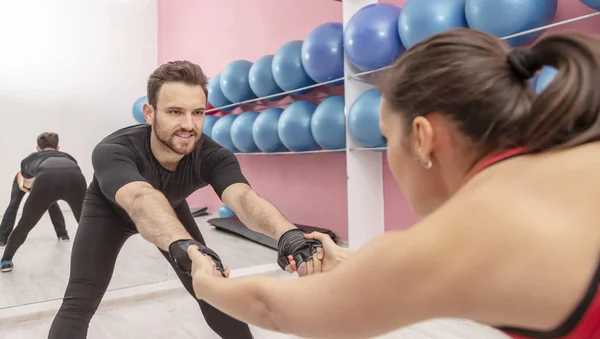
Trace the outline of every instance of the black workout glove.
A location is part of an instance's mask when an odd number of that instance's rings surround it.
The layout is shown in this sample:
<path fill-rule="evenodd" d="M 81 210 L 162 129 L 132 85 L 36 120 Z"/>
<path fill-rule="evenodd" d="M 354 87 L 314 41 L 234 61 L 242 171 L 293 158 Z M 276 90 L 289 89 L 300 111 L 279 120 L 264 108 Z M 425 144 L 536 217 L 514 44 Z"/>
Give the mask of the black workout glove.
<path fill-rule="evenodd" d="M 285 232 L 280 238 L 278 244 L 278 265 L 285 270 L 285 267 L 289 265 L 288 255 L 292 255 L 296 263 L 297 268 L 303 263 L 304 263 L 311 259 L 313 255 L 317 252 L 317 248 L 322 247 L 321 241 L 316 240 L 312 240 L 304 238 L 305 231 L 298 229 L 293 229 Z"/>
<path fill-rule="evenodd" d="M 175 263 L 181 272 L 185 273 L 191 276 L 192 264 L 191 260 L 187 252 L 189 246 L 196 245 L 201 253 L 209 256 L 216 265 L 217 271 L 218 269 L 225 278 L 224 269 L 220 257 L 212 250 L 197 241 L 190 239 L 184 239 L 175 241 L 169 245 L 169 254 L 171 258 Z"/>

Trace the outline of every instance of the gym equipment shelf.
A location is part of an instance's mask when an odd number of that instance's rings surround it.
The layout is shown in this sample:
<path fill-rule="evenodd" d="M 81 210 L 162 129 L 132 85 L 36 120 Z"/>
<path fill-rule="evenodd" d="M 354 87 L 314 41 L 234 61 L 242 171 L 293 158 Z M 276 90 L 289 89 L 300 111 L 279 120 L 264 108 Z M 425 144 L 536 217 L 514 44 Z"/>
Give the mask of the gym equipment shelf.
<path fill-rule="evenodd" d="M 344 153 L 346 157 L 348 214 L 348 246 L 355 249 L 359 248 L 384 232 L 384 212 L 383 157 L 388 147 L 366 148 L 361 146 L 353 139 L 346 123 L 346 148 L 335 150 L 321 150 L 301 152 L 245 153 L 235 153 L 239 155 L 282 155 L 328 153 Z M 322 86 L 337 82 L 344 81 L 345 114 L 347 119 L 348 110 L 360 94 L 374 87 L 374 83 L 378 73 L 391 67 L 389 66 L 365 72 L 357 72 L 345 55 L 344 59 L 344 77 L 294 90 L 280 93 L 266 97 L 257 98 L 212 109 L 206 112 L 216 111 L 262 100 Z M 363 7 L 372 4 L 378 3 L 378 0 L 354 0 L 352 1 L 342 1 L 343 19 L 344 29 L 352 16 Z M 598 16 L 600 12 L 594 12 L 589 14 L 558 22 L 501 38 L 507 39 L 539 31 Z"/>

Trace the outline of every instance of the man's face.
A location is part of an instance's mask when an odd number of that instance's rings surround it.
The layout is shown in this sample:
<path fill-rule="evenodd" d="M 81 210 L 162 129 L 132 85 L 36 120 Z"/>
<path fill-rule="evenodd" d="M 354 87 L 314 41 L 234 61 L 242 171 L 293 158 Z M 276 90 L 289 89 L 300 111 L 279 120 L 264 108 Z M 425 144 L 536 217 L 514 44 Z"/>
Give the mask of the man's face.
<path fill-rule="evenodd" d="M 181 83 L 172 83 L 164 83 L 157 95 L 157 107 L 155 112 L 150 105 L 144 110 L 148 110 L 147 121 L 153 126 L 153 130 L 158 140 L 175 153 L 181 155 L 185 155 L 192 152 L 201 135 L 204 122 L 204 114 L 206 103 L 206 96 L 201 86 L 191 86 Z"/>

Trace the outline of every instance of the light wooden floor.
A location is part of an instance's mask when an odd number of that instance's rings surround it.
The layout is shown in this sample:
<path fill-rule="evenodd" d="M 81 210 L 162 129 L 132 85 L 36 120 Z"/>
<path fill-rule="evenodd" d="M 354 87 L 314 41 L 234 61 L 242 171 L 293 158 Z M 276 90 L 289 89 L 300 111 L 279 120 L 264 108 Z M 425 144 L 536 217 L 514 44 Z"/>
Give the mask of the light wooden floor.
<path fill-rule="evenodd" d="M 101 305 L 90 325 L 88 339 L 185 338 L 218 338 L 205 322 L 195 300 L 182 289 L 151 299 L 113 304 Z M 71 243 L 61 243 L 56 240 L 47 214 L 34 230 L 15 258 L 15 268 L 13 272 L 0 274 L 0 308 L 62 298 L 68 277 Z M 138 235 L 130 239 L 121 252 L 111 284 L 109 289 L 117 289 L 154 283 L 176 278 L 171 269 L 156 249 Z M 275 263 L 276 251 L 216 230 L 205 223 L 210 216 L 196 219 L 208 243 L 232 269 Z M 423 339 L 431 338 L 466 339 L 504 339 L 508 338 L 496 330 L 467 321 L 455 320 L 434 320 L 409 327 L 384 336 L 379 339 L 402 339 L 406 338 Z M 45 339 L 54 314 L 52 316 L 33 321 L 0 327 L 0 339 Z M 252 327 L 256 339 L 297 338 Z M 71 214 L 66 211 L 65 216 L 70 234 L 75 235 L 76 226 Z M 292 278 L 296 276 L 277 271 L 272 273 L 282 278 Z"/>
<path fill-rule="evenodd" d="M 72 241 L 67 243 L 58 241 L 47 213 L 32 231 L 13 259 L 15 266 L 12 272 L 0 274 L 0 308 L 15 306 L 43 301 L 61 299 L 64 293 L 69 275 L 69 267 L 72 242 L 76 233 L 77 223 L 70 212 L 63 212 Z M 117 261 L 109 290 L 148 284 L 177 278 L 170 266 L 156 248 L 138 235 L 130 238 L 123 248 Z M 216 217 L 213 215 L 195 218 L 208 245 L 218 253 L 230 269 L 234 269 L 265 264 L 272 264 L 276 262 L 276 251 L 266 247 L 217 230 L 205 222 L 210 218 Z"/>
<path fill-rule="evenodd" d="M 90 325 L 87 339 L 152 339 L 156 338 L 199 339 L 219 338 L 207 325 L 195 301 L 185 292 L 181 291 L 171 295 L 115 307 L 100 307 Z M 380 339 L 507 339 L 508 337 L 493 329 L 468 321 L 448 319 L 443 319 L 420 323 L 380 337 Z M 47 318 L 41 320 L 0 327 L 0 338 L 7 339 L 45 339 L 53 318 Z M 298 337 L 271 332 L 255 327 L 251 327 L 256 339 L 292 339 Z"/>

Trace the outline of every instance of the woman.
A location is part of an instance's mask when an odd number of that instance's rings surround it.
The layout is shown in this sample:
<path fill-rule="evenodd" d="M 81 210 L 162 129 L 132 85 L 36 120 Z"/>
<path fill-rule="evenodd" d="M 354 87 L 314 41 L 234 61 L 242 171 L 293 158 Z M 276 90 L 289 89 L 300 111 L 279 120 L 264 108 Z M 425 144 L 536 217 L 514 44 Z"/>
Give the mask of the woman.
<path fill-rule="evenodd" d="M 600 38 L 576 33 L 547 36 L 530 48 L 509 49 L 507 43 L 476 30 L 454 29 L 431 37 L 405 52 L 390 70 L 382 87 L 381 130 L 388 142 L 387 155 L 391 171 L 414 211 L 425 218 L 410 230 L 387 232 L 352 255 L 325 241 L 323 269 L 331 271 L 290 281 L 260 276 L 226 280 L 215 273 L 210 261 L 193 249 L 188 250 L 194 261 L 194 286 L 197 297 L 239 319 L 264 328 L 311 338 L 369 338 L 424 320 L 446 317 L 469 319 L 499 328 L 517 338 L 600 338 L 600 298 L 596 294 L 600 278 L 600 159 L 600 48 Z M 545 64 L 559 69 L 554 81 L 537 97 L 527 81 Z"/>

